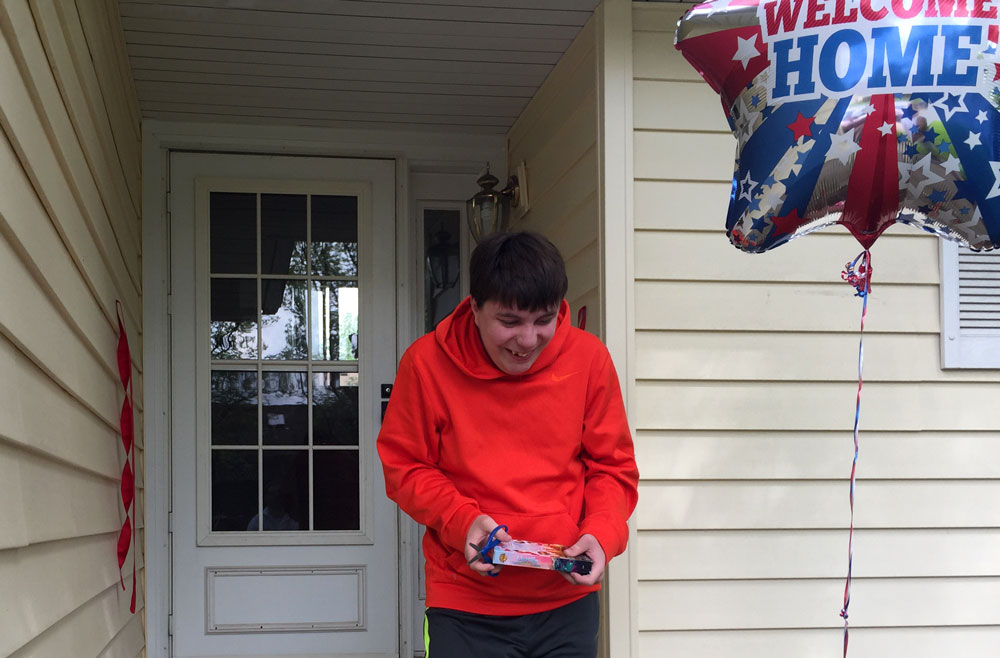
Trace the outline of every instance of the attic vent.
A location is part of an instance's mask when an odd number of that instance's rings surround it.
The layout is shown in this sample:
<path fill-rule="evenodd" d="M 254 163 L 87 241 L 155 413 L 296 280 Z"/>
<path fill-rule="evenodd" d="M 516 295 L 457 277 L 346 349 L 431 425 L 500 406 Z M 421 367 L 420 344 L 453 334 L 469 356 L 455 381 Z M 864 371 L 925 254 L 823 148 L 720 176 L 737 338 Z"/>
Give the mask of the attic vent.
<path fill-rule="evenodd" d="M 958 251 L 958 278 L 959 328 L 960 332 L 1000 336 L 1000 252 L 976 252 L 961 247 Z"/>

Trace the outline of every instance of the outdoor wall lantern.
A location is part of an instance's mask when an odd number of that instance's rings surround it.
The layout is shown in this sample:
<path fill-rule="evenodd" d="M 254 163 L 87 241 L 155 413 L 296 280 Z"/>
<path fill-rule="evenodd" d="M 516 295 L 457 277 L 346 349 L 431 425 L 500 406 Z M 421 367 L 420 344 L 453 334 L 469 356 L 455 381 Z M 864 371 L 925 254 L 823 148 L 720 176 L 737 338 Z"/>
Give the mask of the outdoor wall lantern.
<path fill-rule="evenodd" d="M 489 172 L 488 162 L 486 173 L 478 179 L 479 191 L 467 201 L 467 215 L 469 226 L 473 239 L 478 243 L 486 236 L 499 231 L 506 231 L 509 222 L 510 206 L 517 207 L 519 202 L 519 189 L 517 176 L 510 177 L 505 188 L 499 191 L 493 189 L 500 181 Z"/>

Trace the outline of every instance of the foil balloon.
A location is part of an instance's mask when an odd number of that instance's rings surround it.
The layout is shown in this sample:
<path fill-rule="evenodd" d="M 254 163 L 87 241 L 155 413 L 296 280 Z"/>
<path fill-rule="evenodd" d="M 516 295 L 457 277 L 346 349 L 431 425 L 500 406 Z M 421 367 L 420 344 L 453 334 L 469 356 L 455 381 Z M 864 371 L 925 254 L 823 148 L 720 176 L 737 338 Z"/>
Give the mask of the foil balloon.
<path fill-rule="evenodd" d="M 747 252 L 763 252 L 832 222 L 844 225 L 867 250 L 884 230 L 896 222 L 911 224 L 983 251 L 1000 247 L 1000 111 L 1000 59 L 997 52 L 998 0 L 717 0 L 692 7 L 679 22 L 675 45 L 721 97 L 726 115 L 738 143 L 727 229 L 732 244 Z"/>

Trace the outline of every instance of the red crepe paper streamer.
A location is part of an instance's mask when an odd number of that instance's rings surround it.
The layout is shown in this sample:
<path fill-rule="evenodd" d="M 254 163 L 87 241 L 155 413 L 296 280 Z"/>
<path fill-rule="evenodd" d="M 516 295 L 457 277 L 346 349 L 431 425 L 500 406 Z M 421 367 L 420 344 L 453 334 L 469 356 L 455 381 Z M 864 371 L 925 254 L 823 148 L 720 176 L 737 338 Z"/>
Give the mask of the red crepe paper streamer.
<path fill-rule="evenodd" d="M 124 397 L 120 418 L 121 437 L 125 454 L 125 461 L 121 478 L 121 495 L 126 516 L 118 539 L 117 552 L 121 586 L 126 589 L 122 572 L 123 567 L 134 539 L 134 510 L 133 505 L 135 498 L 134 447 L 133 391 L 131 373 L 131 356 L 126 332 L 122 318 L 122 304 L 116 300 L 116 308 L 119 331 L 119 338 L 117 348 L 117 361 L 120 381 L 123 387 Z M 130 612 L 135 614 L 136 604 L 136 567 L 134 555 L 133 562 L 132 587 L 130 606 Z"/>

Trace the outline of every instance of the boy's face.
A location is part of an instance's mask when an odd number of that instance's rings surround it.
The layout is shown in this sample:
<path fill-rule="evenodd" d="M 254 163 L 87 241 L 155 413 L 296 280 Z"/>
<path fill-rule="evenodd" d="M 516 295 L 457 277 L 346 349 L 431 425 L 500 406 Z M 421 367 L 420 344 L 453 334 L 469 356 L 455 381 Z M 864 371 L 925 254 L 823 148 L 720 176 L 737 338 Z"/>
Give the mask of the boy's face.
<path fill-rule="evenodd" d="M 515 307 L 504 306 L 490 299 L 479 306 L 473 298 L 471 305 L 475 322 L 479 330 L 482 342 L 493 363 L 504 373 L 518 375 L 527 372 L 555 334 L 558 311 L 558 305 L 551 308 L 535 311 L 523 311 Z"/>

